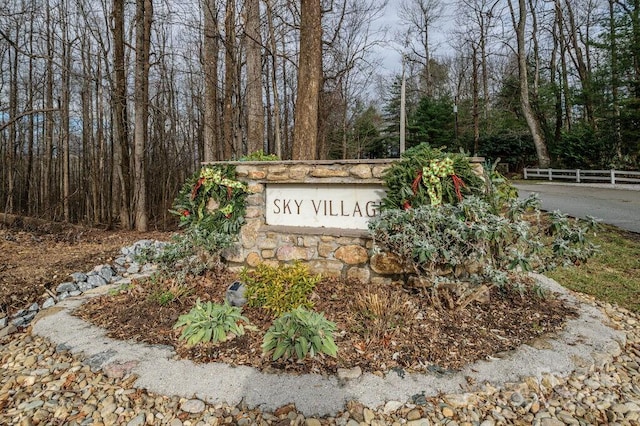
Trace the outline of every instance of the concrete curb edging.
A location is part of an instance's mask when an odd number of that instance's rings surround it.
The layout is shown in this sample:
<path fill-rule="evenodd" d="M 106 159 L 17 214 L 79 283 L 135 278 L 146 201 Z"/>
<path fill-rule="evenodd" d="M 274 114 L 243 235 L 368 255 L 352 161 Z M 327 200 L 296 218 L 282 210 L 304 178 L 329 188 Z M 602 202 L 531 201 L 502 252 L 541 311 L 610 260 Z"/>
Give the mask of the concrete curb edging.
<path fill-rule="evenodd" d="M 236 367 L 221 363 L 196 364 L 188 360 L 178 360 L 172 348 L 117 340 L 107 337 L 106 331 L 71 315 L 72 311 L 90 298 L 103 294 L 119 286 L 120 282 L 91 290 L 79 296 L 66 299 L 55 306 L 40 313 L 33 323 L 32 332 L 85 357 L 85 362 L 95 370 L 121 366 L 138 377 L 134 386 L 155 393 L 200 399 L 210 403 L 224 403 L 234 406 L 242 401 L 250 408 L 259 408 L 269 411 L 293 402 L 298 411 L 307 416 L 314 415 L 322 416 L 333 415 L 342 410 L 348 401 L 356 400 L 371 408 L 380 407 L 388 401 L 407 401 L 414 395 L 424 392 L 425 396 L 477 391 L 487 382 L 496 387 L 533 377 L 538 383 L 545 375 L 566 376 L 576 370 L 588 371 L 595 366 L 606 363 L 619 354 L 626 343 L 626 335 L 608 326 L 606 316 L 593 305 L 579 301 L 556 282 L 541 275 L 534 276 L 545 287 L 554 292 L 578 309 L 578 318 L 568 320 L 565 329 L 557 335 L 547 337 L 541 350 L 525 344 L 502 358 L 476 362 L 455 373 L 439 374 L 407 373 L 403 378 L 393 371 L 382 377 L 367 373 L 350 380 L 339 380 L 336 376 L 275 374 L 263 373 L 251 367 L 241 366 Z"/>

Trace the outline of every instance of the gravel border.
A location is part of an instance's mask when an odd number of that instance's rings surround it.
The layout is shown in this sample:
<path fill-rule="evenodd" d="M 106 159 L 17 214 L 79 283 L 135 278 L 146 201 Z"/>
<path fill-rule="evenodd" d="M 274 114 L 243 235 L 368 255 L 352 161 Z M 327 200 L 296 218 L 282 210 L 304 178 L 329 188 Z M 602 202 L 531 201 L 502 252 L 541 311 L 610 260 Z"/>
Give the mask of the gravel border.
<path fill-rule="evenodd" d="M 74 353 L 80 353 L 94 371 L 112 369 L 124 365 L 127 373 L 139 376 L 134 386 L 151 392 L 188 398 L 194 397 L 212 404 L 223 404 L 234 406 L 244 402 L 247 407 L 270 411 L 291 403 L 304 415 L 334 416 L 342 410 L 349 401 L 357 401 L 370 409 L 382 407 L 390 401 L 398 401 L 404 404 L 417 394 L 430 397 L 461 392 L 476 392 L 488 384 L 497 388 L 513 382 L 530 381 L 540 382 L 547 376 L 566 377 L 573 373 L 586 373 L 609 362 L 626 344 L 626 335 L 611 327 L 605 315 L 592 304 L 582 302 L 554 281 L 543 276 L 535 275 L 539 281 L 578 309 L 579 317 L 568 321 L 564 330 L 556 335 L 535 341 L 499 358 L 477 362 L 454 374 L 407 374 L 402 377 L 395 372 L 390 372 L 383 377 L 367 373 L 348 372 L 342 377 L 313 375 L 266 374 L 245 366 L 233 367 L 221 363 L 195 364 L 188 360 L 177 359 L 172 348 L 120 341 L 106 337 L 106 331 L 70 315 L 71 311 L 89 298 L 104 294 L 123 282 L 94 289 L 79 296 L 66 299 L 54 307 L 39 314 L 33 322 L 32 334 L 44 337 Z"/>

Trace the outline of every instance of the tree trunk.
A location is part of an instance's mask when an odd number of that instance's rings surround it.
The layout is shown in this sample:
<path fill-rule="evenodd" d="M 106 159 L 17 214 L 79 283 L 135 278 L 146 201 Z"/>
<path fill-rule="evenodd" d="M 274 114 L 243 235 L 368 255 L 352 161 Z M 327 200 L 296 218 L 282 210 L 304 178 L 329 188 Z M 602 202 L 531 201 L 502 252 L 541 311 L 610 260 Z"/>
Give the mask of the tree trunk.
<path fill-rule="evenodd" d="M 259 0 L 246 0 L 245 5 L 246 10 L 245 29 L 245 45 L 247 68 L 247 84 L 246 88 L 247 106 L 247 153 L 251 153 L 259 150 L 264 149 L 264 112 L 262 86 L 262 43 L 260 27 L 260 15 Z"/>
<path fill-rule="evenodd" d="M 618 60 L 618 56 L 616 26 L 616 20 L 614 8 L 616 0 L 609 0 L 609 25 L 611 68 L 611 91 L 613 114 L 614 140 L 617 159 L 622 160 L 622 153 L 621 149 L 622 145 L 621 127 L 620 110 L 618 90 L 619 79 Z"/>
<path fill-rule="evenodd" d="M 563 123 L 562 97 L 561 86 L 558 76 L 557 61 L 559 47 L 558 24 L 556 20 L 553 25 L 552 35 L 553 37 L 553 46 L 550 61 L 550 81 L 554 96 L 555 125 L 554 136 L 555 143 L 557 143 L 561 140 Z"/>
<path fill-rule="evenodd" d="M 205 0 L 203 4 L 204 24 L 203 68 L 204 80 L 204 132 L 203 136 L 204 142 L 204 161 L 209 162 L 222 159 L 219 155 L 220 153 L 218 149 L 220 144 L 219 133 L 220 124 L 218 110 L 218 69 L 219 41 L 220 37 L 218 25 L 218 10 L 216 0 Z"/>
<path fill-rule="evenodd" d="M 136 56 L 135 89 L 134 100 L 135 104 L 134 151 L 134 190 L 135 212 L 135 228 L 139 231 L 147 231 L 148 225 L 146 179 L 146 164 L 145 157 L 146 153 L 149 99 L 149 68 L 150 38 L 153 9 L 152 0 L 138 0 L 136 16 Z"/>
<path fill-rule="evenodd" d="M 62 165 L 62 189 L 63 217 L 65 222 L 70 222 L 70 198 L 71 194 L 70 189 L 70 89 L 71 55 L 71 49 L 68 37 L 69 28 L 65 18 L 61 20 L 62 30 L 62 49 L 60 61 L 62 66 L 61 75 L 61 86 L 60 111 L 61 115 L 60 130 Z M 62 14 L 68 10 L 62 2 L 61 7 Z"/>
<path fill-rule="evenodd" d="M 223 126 L 223 143 L 220 158 L 224 160 L 229 160 L 233 157 L 234 151 L 234 103 L 233 101 L 235 92 L 236 72 L 235 37 L 235 2 L 232 0 L 227 0 L 226 4 L 225 21 L 225 84 L 224 103 Z"/>
<path fill-rule="evenodd" d="M 299 59 L 297 96 L 294 114 L 294 141 L 292 149 L 292 160 L 302 159 L 312 160 L 317 158 L 318 119 L 320 86 L 322 81 L 322 45 L 321 4 L 320 0 L 301 0 L 300 47 Z"/>
<path fill-rule="evenodd" d="M 478 61 L 478 46 L 472 41 L 472 97 L 473 103 L 472 108 L 474 140 L 474 147 L 473 154 L 475 157 L 478 153 L 480 134 L 480 122 L 479 99 L 479 85 L 478 70 L 479 66 Z"/>
<path fill-rule="evenodd" d="M 537 155 L 539 168 L 547 168 L 550 164 L 550 159 L 540 124 L 531 107 L 529 98 L 528 75 L 526 51 L 525 36 L 526 16 L 527 12 L 525 0 L 518 0 L 519 17 L 516 27 L 516 36 L 519 74 L 521 107 L 532 136 Z M 512 1 L 508 1 L 513 15 L 513 8 Z"/>
<path fill-rule="evenodd" d="M 7 197 L 4 209 L 5 213 L 13 213 L 15 197 L 16 169 L 16 155 L 18 139 L 17 134 L 17 127 L 20 123 L 16 121 L 8 126 L 7 151 L 6 168 L 7 166 Z M 8 107 L 10 117 L 16 117 L 18 114 L 18 84 L 19 54 L 17 46 L 13 46 L 9 51 L 9 73 L 10 77 L 9 86 L 9 103 Z M 18 27 L 15 32 L 18 33 Z M 10 54 L 13 50 L 13 55 Z"/>
<path fill-rule="evenodd" d="M 129 138 L 127 104 L 127 85 L 125 64 L 124 37 L 124 0 L 113 0 L 113 37 L 114 41 L 113 60 L 113 94 L 112 98 L 113 122 L 113 152 L 114 160 L 113 177 L 116 187 L 114 196 L 115 200 L 114 206 L 118 206 L 121 226 L 126 229 L 132 229 L 130 204 L 131 198 L 130 181 Z"/>
<path fill-rule="evenodd" d="M 51 199 L 53 140 L 54 126 L 55 122 L 54 115 L 54 109 L 53 88 L 54 84 L 53 79 L 54 74 L 53 70 L 54 38 L 51 20 L 51 7 L 47 2 L 45 15 L 47 31 L 46 42 L 47 40 L 47 58 L 45 92 L 45 108 L 49 110 L 46 114 L 46 123 L 44 128 L 45 150 L 44 154 L 42 196 L 44 203 L 44 209 L 45 217 L 51 218 Z"/>
<path fill-rule="evenodd" d="M 569 19 L 569 36 L 573 49 L 574 55 L 574 60 L 578 74 L 582 87 L 582 93 L 584 101 L 585 110 L 585 114 L 588 122 L 593 129 L 597 129 L 597 125 L 594 114 L 594 106 L 591 79 L 591 73 L 585 61 L 582 49 L 580 45 L 573 10 L 569 1 L 565 0 L 564 10 L 567 12 Z"/>
<path fill-rule="evenodd" d="M 269 39 L 271 54 L 271 81 L 273 96 L 273 108 L 274 130 L 273 132 L 274 136 L 275 154 L 280 158 L 282 158 L 282 146 L 280 116 L 280 105 L 277 80 L 277 48 L 273 18 L 273 14 L 271 0 L 266 0 L 267 14 L 269 34 Z"/>

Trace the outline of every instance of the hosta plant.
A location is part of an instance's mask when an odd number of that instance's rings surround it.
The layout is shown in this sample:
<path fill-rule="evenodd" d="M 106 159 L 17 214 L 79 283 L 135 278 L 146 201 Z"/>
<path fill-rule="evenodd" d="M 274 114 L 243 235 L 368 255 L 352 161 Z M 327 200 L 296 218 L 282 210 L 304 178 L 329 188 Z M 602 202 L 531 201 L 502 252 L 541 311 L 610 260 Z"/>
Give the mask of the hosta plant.
<path fill-rule="evenodd" d="M 250 329 L 254 328 L 249 323 L 248 319 L 241 314 L 241 308 L 231 306 L 226 303 L 222 305 L 214 303 L 210 301 L 202 303 L 199 299 L 193 308 L 186 314 L 181 315 L 173 328 L 179 328 L 184 327 L 181 334 L 180 339 L 185 340 L 188 346 L 209 342 L 216 343 L 225 341 L 230 337 L 242 336 L 245 332 L 245 328 Z"/>
<path fill-rule="evenodd" d="M 275 320 L 264 336 L 262 347 L 264 354 L 272 353 L 272 360 L 277 360 L 282 357 L 289 359 L 295 357 L 300 360 L 308 356 L 313 357 L 320 352 L 330 356 L 335 357 L 337 353 L 337 347 L 333 338 L 333 333 L 336 328 L 336 324 L 328 320 L 321 314 L 300 307 L 283 315 Z"/>

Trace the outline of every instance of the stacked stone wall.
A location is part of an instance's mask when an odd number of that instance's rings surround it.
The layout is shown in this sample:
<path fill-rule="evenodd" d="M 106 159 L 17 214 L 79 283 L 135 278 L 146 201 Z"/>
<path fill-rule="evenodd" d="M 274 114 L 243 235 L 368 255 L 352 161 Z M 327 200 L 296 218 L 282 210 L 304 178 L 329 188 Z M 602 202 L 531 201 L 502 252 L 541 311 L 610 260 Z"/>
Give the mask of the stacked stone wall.
<path fill-rule="evenodd" d="M 366 230 L 280 226 L 271 226 L 266 224 L 266 189 L 268 184 L 345 184 L 350 185 L 367 184 L 383 184 L 382 175 L 390 166 L 393 160 L 374 160 L 365 162 L 360 161 L 332 161 L 239 162 L 235 163 L 238 180 L 242 181 L 248 186 L 250 193 L 247 199 L 246 222 L 241 230 L 238 243 L 224 253 L 225 259 L 231 268 L 238 269 L 242 267 L 252 268 L 263 262 L 272 266 L 300 261 L 307 265 L 312 273 L 319 273 L 325 276 L 356 278 L 364 282 L 380 279 L 391 282 L 393 276 L 377 273 L 371 267 L 372 240 Z"/>
<path fill-rule="evenodd" d="M 383 185 L 382 175 L 392 165 L 394 160 L 331 161 L 235 162 L 237 178 L 247 184 L 250 194 L 247 199 L 246 222 L 241 230 L 238 243 L 223 253 L 230 268 L 237 269 L 244 267 L 253 268 L 262 263 L 274 266 L 300 261 L 308 266 L 311 272 L 329 276 L 358 279 L 364 282 L 377 282 L 390 283 L 400 278 L 404 272 L 399 259 L 391 253 L 375 253 L 372 240 L 366 230 L 285 226 L 275 226 L 266 224 L 266 189 L 269 184 L 308 184 Z"/>

